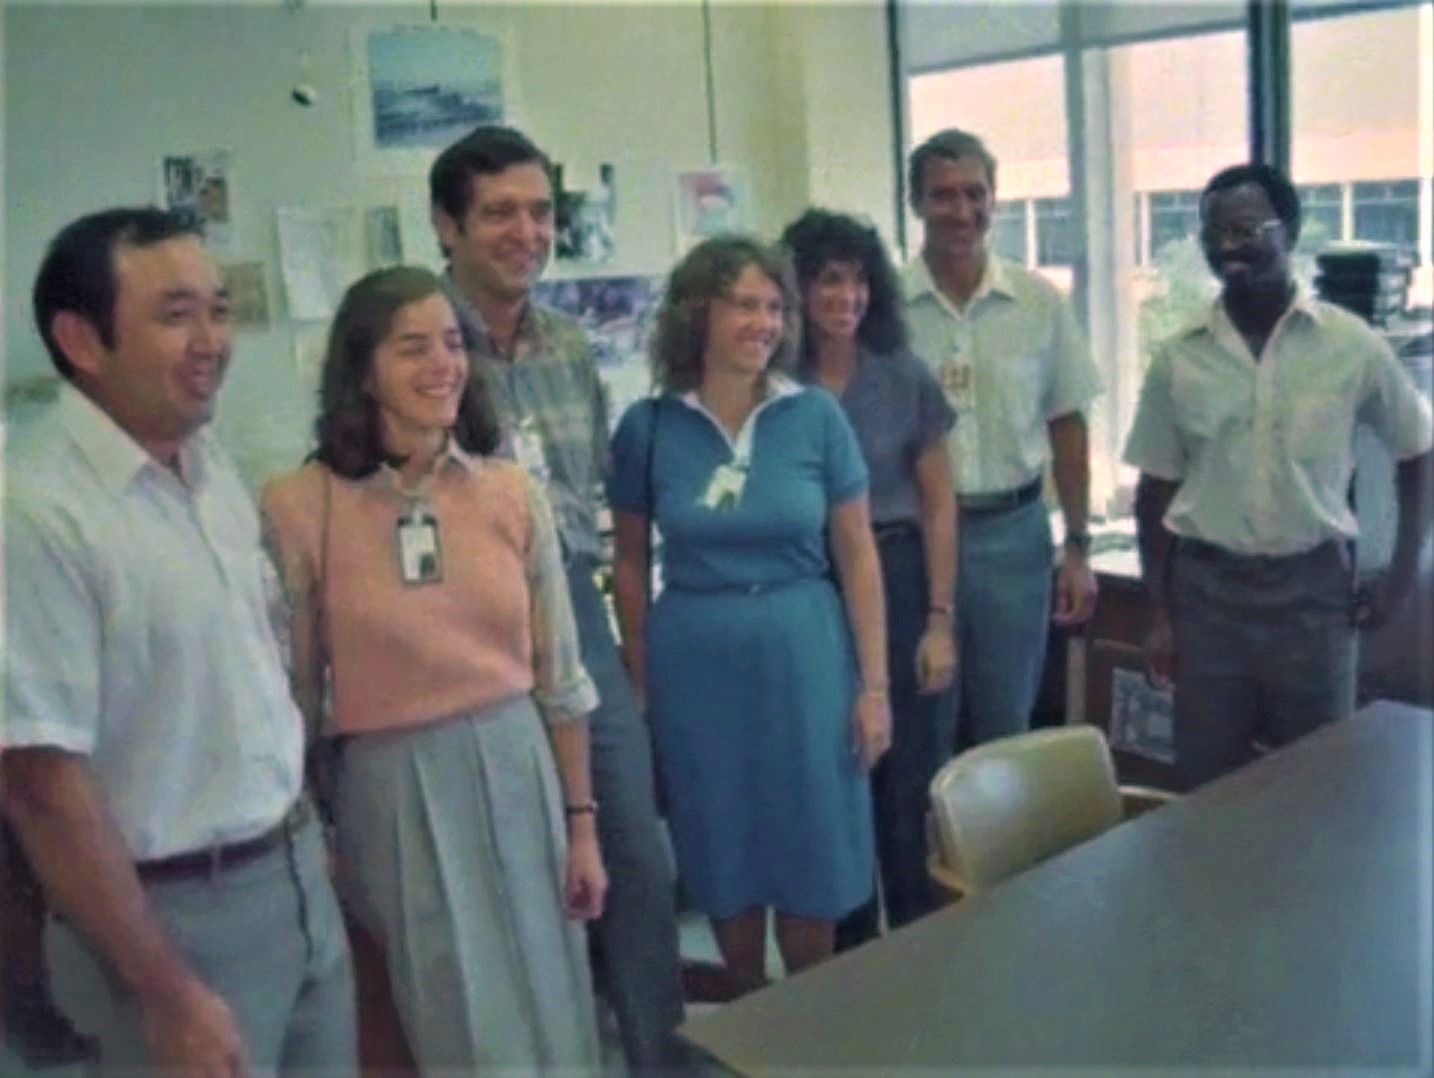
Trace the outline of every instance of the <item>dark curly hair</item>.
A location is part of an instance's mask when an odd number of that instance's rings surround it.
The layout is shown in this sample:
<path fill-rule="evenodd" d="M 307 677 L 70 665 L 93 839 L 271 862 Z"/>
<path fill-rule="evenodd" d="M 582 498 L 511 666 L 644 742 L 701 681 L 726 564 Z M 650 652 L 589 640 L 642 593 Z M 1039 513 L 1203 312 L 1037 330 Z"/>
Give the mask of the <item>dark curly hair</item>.
<path fill-rule="evenodd" d="M 790 265 L 780 252 L 754 238 L 741 235 L 723 235 L 707 239 L 692 249 L 671 272 L 657 316 L 649 349 L 654 381 L 663 391 L 686 392 L 701 384 L 708 331 L 708 316 L 712 301 L 726 296 L 737 279 L 748 266 L 754 266 L 778 286 L 784 306 L 783 333 L 766 370 L 795 374 L 800 340 L 801 323 L 796 286 Z"/>
<path fill-rule="evenodd" d="M 400 309 L 436 294 L 445 294 L 440 279 L 427 269 L 395 265 L 369 274 L 351 286 L 343 297 L 332 326 L 321 377 L 319 411 L 315 426 L 317 446 L 313 456 L 341 477 L 361 478 L 374 472 L 384 463 L 401 464 L 384 447 L 378 406 L 366 388 L 378 347 L 389 333 Z M 475 455 L 491 454 L 501 442 L 500 428 L 480 372 L 470 370 L 452 433 L 461 448 Z"/>
<path fill-rule="evenodd" d="M 786 228 L 780 241 L 793 261 L 802 297 L 830 262 L 858 264 L 868 284 L 869 294 L 867 309 L 857 332 L 858 341 L 878 354 L 890 354 L 904 349 L 908 341 L 897 275 L 877 231 L 853 217 L 817 208 L 808 210 Z M 804 323 L 804 362 L 811 362 L 815 343 L 808 318 Z"/>

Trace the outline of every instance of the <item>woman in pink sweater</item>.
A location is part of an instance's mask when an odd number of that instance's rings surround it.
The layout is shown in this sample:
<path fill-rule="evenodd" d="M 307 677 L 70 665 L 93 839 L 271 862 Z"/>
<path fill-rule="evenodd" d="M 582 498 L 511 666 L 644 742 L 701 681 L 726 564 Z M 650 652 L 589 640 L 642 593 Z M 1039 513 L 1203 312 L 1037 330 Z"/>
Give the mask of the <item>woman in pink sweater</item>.
<path fill-rule="evenodd" d="M 459 325 L 439 279 L 422 269 L 396 267 L 372 273 L 349 289 L 335 318 L 322 376 L 316 452 L 306 466 L 269 484 L 262 499 L 271 541 L 290 595 L 296 695 L 319 735 L 334 740 L 334 817 L 341 889 L 351 910 L 383 947 L 403 1028 L 421 1069 L 597 1067 L 599 1055 L 581 920 L 600 915 L 605 887 L 589 783 L 586 717 L 597 695 L 581 663 L 550 509 L 521 467 L 492 456 L 500 435 L 480 379 L 472 378 Z"/>

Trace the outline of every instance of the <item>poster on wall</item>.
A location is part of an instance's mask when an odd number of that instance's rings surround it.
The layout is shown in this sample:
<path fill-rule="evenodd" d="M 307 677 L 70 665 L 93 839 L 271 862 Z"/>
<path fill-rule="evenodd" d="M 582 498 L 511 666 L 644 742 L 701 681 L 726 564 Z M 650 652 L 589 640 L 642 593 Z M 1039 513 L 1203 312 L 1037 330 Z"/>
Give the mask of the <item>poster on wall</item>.
<path fill-rule="evenodd" d="M 609 419 L 614 425 L 631 403 L 650 394 L 651 380 L 646 348 L 665 279 L 655 276 L 608 276 L 540 281 L 533 292 L 539 302 L 565 312 L 582 326 L 592 343 L 597 364 L 609 396 Z"/>
<path fill-rule="evenodd" d="M 355 30 L 353 35 L 356 141 L 356 154 L 360 163 L 381 171 L 422 170 L 438 151 L 480 124 L 501 122 L 505 115 L 501 44 L 497 37 L 458 27 L 431 25 Z"/>
<path fill-rule="evenodd" d="M 714 166 L 708 168 L 679 172 L 675 178 L 677 245 L 678 255 L 682 254 L 704 239 L 726 232 L 741 231 L 751 228 L 748 190 L 745 177 L 740 170 L 731 167 Z"/>
<path fill-rule="evenodd" d="M 160 205 L 186 218 L 204 238 L 210 249 L 220 253 L 231 252 L 236 244 L 232 207 L 233 195 L 232 154 L 226 150 L 212 150 L 207 152 L 165 155 L 160 162 Z"/>
<path fill-rule="evenodd" d="M 399 213 L 396 207 L 323 207 L 283 208 L 277 212 L 281 267 L 290 318 L 296 321 L 327 321 L 333 314 L 346 289 L 369 271 L 403 261 Z"/>
<path fill-rule="evenodd" d="M 614 165 L 606 164 L 599 165 L 595 183 L 584 187 L 574 186 L 574 172 L 570 167 L 560 164 L 554 166 L 555 208 L 554 256 L 557 260 L 597 265 L 611 261 L 616 249 L 615 228 L 616 193 Z"/>

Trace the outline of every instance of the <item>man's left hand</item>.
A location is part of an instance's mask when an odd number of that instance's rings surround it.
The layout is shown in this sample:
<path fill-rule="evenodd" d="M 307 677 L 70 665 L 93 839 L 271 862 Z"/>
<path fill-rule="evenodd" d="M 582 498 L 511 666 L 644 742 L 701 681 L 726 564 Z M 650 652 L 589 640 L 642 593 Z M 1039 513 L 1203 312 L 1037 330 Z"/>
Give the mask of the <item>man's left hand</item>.
<path fill-rule="evenodd" d="M 1094 613 L 1098 590 L 1094 574 L 1085 555 L 1067 547 L 1059 570 L 1056 585 L 1055 606 L 1052 619 L 1058 626 L 1071 627 L 1086 623 Z"/>
<path fill-rule="evenodd" d="M 1351 623 L 1361 631 L 1377 630 L 1396 618 L 1413 587 L 1413 582 L 1404 580 L 1399 574 L 1386 571 L 1373 573 L 1362 577 L 1355 587 L 1351 599 Z"/>

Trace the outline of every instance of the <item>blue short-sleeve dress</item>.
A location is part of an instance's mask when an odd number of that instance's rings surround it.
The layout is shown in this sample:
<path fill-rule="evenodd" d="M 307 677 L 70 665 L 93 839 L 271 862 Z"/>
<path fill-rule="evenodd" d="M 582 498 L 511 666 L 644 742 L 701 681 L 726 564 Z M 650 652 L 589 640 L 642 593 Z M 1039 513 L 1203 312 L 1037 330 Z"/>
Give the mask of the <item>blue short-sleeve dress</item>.
<path fill-rule="evenodd" d="M 732 463 L 738 449 L 719 424 L 692 399 L 669 395 L 631 407 L 615 432 L 609 494 L 613 507 L 653 517 L 663 538 L 663 590 L 647 620 L 648 699 L 680 873 L 692 904 L 708 915 L 724 919 L 756 905 L 813 918 L 838 918 L 868 899 L 873 885 L 873 845 L 868 777 L 856 754 L 851 719 L 857 680 L 849 623 L 827 559 L 826 524 L 830 508 L 866 492 L 867 472 L 858 443 L 836 400 L 823 389 L 781 386 L 756 410 L 746 482 L 735 504 L 711 509 L 702 500 L 716 469 Z"/>

